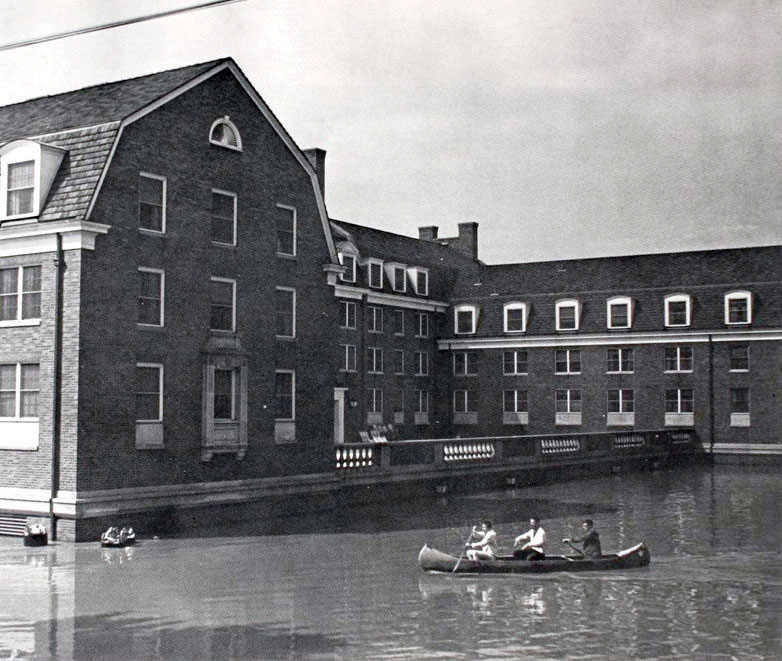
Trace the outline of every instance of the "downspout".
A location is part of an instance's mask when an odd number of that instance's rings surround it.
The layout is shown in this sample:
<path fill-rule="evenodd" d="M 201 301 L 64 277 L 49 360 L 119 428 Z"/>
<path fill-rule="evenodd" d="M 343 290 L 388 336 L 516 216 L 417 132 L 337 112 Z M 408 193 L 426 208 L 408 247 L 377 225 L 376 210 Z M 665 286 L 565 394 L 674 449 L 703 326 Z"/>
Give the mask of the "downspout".
<path fill-rule="evenodd" d="M 709 410 L 710 456 L 713 462 L 713 456 L 715 440 L 715 423 L 714 400 L 714 371 L 713 367 L 714 355 L 714 347 L 712 339 L 712 334 L 708 334 L 709 358 L 709 369 L 708 373 L 709 379 Z"/>
<path fill-rule="evenodd" d="M 54 294 L 55 307 L 54 312 L 53 327 L 54 333 L 52 378 L 51 461 L 49 511 L 49 521 L 50 537 L 53 542 L 57 540 L 57 521 L 54 511 L 54 503 L 59 487 L 60 431 L 61 408 L 60 403 L 61 390 L 62 316 L 63 304 L 62 295 L 63 285 L 62 285 L 64 265 L 62 241 L 62 234 L 56 233 L 56 253 L 53 263 L 55 267 Z"/>

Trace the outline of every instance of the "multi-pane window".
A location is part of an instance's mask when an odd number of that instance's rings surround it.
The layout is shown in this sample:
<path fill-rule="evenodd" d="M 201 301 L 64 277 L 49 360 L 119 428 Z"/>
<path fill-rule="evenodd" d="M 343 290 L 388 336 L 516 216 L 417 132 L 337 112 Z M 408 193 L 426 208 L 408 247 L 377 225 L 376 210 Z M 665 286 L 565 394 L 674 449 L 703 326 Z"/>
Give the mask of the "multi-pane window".
<path fill-rule="evenodd" d="M 729 325 L 750 324 L 752 319 L 752 293 L 744 291 L 739 291 L 730 293 L 725 295 L 725 323 Z"/>
<path fill-rule="evenodd" d="M 580 350 L 566 349 L 555 350 L 555 374 L 577 374 L 581 372 L 581 355 Z"/>
<path fill-rule="evenodd" d="M 526 305 L 523 303 L 509 303 L 504 306 L 504 331 L 509 333 L 526 331 Z"/>
<path fill-rule="evenodd" d="M 0 321 L 11 321 L 29 319 L 39 319 L 41 315 L 41 266 L 28 266 L 0 269 Z"/>
<path fill-rule="evenodd" d="M 370 288 L 382 289 L 383 285 L 383 265 L 382 261 L 370 260 L 367 262 L 368 274 L 368 283 Z"/>
<path fill-rule="evenodd" d="M 276 335 L 279 337 L 295 337 L 296 331 L 296 292 L 293 288 L 277 287 L 275 290 L 275 313 Z"/>
<path fill-rule="evenodd" d="M 694 393 L 692 389 L 666 389 L 665 394 L 665 413 L 694 413 Z"/>
<path fill-rule="evenodd" d="M 423 296 L 428 296 L 429 290 L 428 283 L 429 285 L 429 275 L 427 270 L 418 268 L 415 271 L 415 288 L 416 294 Z"/>
<path fill-rule="evenodd" d="M 339 371 L 352 372 L 356 372 L 356 346 L 351 344 L 342 344 L 340 346 L 342 350 L 342 366 Z"/>
<path fill-rule="evenodd" d="M 564 300 L 556 302 L 555 306 L 556 318 L 556 330 L 561 331 L 574 330 L 578 330 L 579 324 L 580 305 L 578 301 L 574 300 Z"/>
<path fill-rule="evenodd" d="M 632 302 L 630 298 L 626 297 L 615 297 L 607 301 L 607 325 L 609 329 L 621 329 L 630 328 L 632 324 L 631 312 L 632 308 L 631 306 Z"/>
<path fill-rule="evenodd" d="M 392 312 L 393 333 L 399 336 L 403 336 L 405 331 L 404 326 L 404 310 L 397 309 Z"/>
<path fill-rule="evenodd" d="M 165 232 L 166 208 L 166 178 L 146 173 L 140 173 L 139 180 L 139 199 L 138 203 L 139 223 L 139 228 L 156 232 Z"/>
<path fill-rule="evenodd" d="M 394 350 L 394 373 L 398 375 L 404 374 L 405 366 L 404 367 L 405 358 L 405 354 L 404 350 Z"/>
<path fill-rule="evenodd" d="M 689 346 L 683 346 L 679 347 L 665 347 L 665 361 L 664 363 L 666 372 L 689 372 L 693 371 L 693 348 Z"/>
<path fill-rule="evenodd" d="M 39 364 L 1 364 L 0 369 L 0 419 L 29 419 L 38 417 Z"/>
<path fill-rule="evenodd" d="M 677 294 L 665 297 L 664 301 L 665 305 L 665 326 L 690 326 L 691 300 L 691 296 L 684 294 Z"/>
<path fill-rule="evenodd" d="M 392 289 L 397 292 L 404 293 L 406 290 L 406 266 L 394 265 L 392 268 Z"/>
<path fill-rule="evenodd" d="M 392 391 L 392 411 L 395 415 L 398 414 L 404 414 L 405 404 L 405 393 L 404 389 L 396 389 Z"/>
<path fill-rule="evenodd" d="M 514 351 L 505 351 L 503 354 L 503 373 L 506 375 L 516 375 L 527 374 L 528 370 L 528 354 L 527 350 L 518 350 Z"/>
<path fill-rule="evenodd" d="M 468 351 L 466 352 L 455 352 L 453 355 L 453 366 L 454 374 L 461 376 L 477 374 L 477 353 L 473 351 Z"/>
<path fill-rule="evenodd" d="M 235 292 L 236 284 L 234 280 L 212 277 L 211 282 L 210 325 L 211 330 L 234 331 L 235 327 Z"/>
<path fill-rule="evenodd" d="M 382 414 L 383 410 L 383 390 L 379 388 L 368 388 L 368 413 Z"/>
<path fill-rule="evenodd" d="M 378 306 L 368 306 L 367 310 L 368 316 L 368 332 L 373 333 L 383 333 L 383 308 Z"/>
<path fill-rule="evenodd" d="M 221 119 L 216 120 L 213 124 L 210 131 L 210 142 L 219 146 L 240 151 L 242 150 L 241 137 L 237 129 L 227 116 L 226 117 Z"/>
<path fill-rule="evenodd" d="M 634 353 L 632 348 L 609 348 L 607 351 L 607 372 L 612 373 L 630 373 L 634 371 Z"/>
<path fill-rule="evenodd" d="M 476 412 L 477 396 L 476 391 L 470 390 L 455 390 L 453 394 L 453 409 L 455 413 L 469 413 Z"/>
<path fill-rule="evenodd" d="M 296 252 L 297 213 L 295 208 L 277 204 L 275 213 L 276 251 L 278 255 L 295 256 Z M 353 281 L 355 281 L 355 260 L 353 266 Z"/>
<path fill-rule="evenodd" d="M 340 253 L 339 257 L 341 264 L 345 267 L 345 271 L 341 274 L 340 279 L 345 282 L 356 282 L 356 256 Z M 279 237 L 278 239 L 278 253 L 279 251 Z"/>
<path fill-rule="evenodd" d="M 213 190 L 211 201 L 211 240 L 216 243 L 231 245 L 235 245 L 236 241 L 236 221 L 237 199 L 236 195 L 232 193 L 224 191 Z"/>
<path fill-rule="evenodd" d="M 429 335 L 429 314 L 424 312 L 417 312 L 416 315 L 416 337 L 421 338 L 427 338 Z"/>
<path fill-rule="evenodd" d="M 415 376 L 428 376 L 429 372 L 429 352 L 415 352 L 415 370 L 416 368 Z"/>
<path fill-rule="evenodd" d="M 139 290 L 137 312 L 137 323 L 146 325 L 164 326 L 164 272 L 160 269 L 138 268 Z"/>
<path fill-rule="evenodd" d="M 429 390 L 416 390 L 416 404 L 415 413 L 429 413 Z"/>
<path fill-rule="evenodd" d="M 288 370 L 279 370 L 275 372 L 275 420 L 295 420 L 295 372 Z"/>
<path fill-rule="evenodd" d="M 455 309 L 455 334 L 472 334 L 476 332 L 476 327 L 477 309 L 473 306 L 460 306 Z"/>
<path fill-rule="evenodd" d="M 556 413 L 581 413 L 582 407 L 581 390 L 575 389 L 563 389 L 555 391 L 555 409 Z"/>
<path fill-rule="evenodd" d="M 35 161 L 30 161 L 9 164 L 7 171 L 7 204 L 6 215 L 10 216 L 33 213 L 34 209 L 35 174 Z"/>
<path fill-rule="evenodd" d="M 749 345 L 734 345 L 729 347 L 729 367 L 730 371 L 739 371 L 743 372 L 749 370 Z"/>
<path fill-rule="evenodd" d="M 346 329 L 357 329 L 357 310 L 356 303 L 351 301 L 341 301 L 340 304 L 341 309 L 340 312 L 340 327 Z"/>
<path fill-rule="evenodd" d="M 236 397 L 237 377 L 238 373 L 236 369 L 230 369 L 216 368 L 214 372 L 214 419 L 217 421 L 231 421 L 236 419 Z"/>
<path fill-rule="evenodd" d="M 730 412 L 748 414 L 750 413 L 750 388 L 743 387 L 739 388 L 730 388 Z"/>
<path fill-rule="evenodd" d="M 367 372 L 375 374 L 383 373 L 383 349 L 379 347 L 367 347 Z"/>
<path fill-rule="evenodd" d="M 609 389 L 607 399 L 608 407 L 608 413 L 634 413 L 634 391 L 631 389 Z"/>
<path fill-rule="evenodd" d="M 163 417 L 163 365 L 139 363 L 136 367 L 135 384 L 135 420 L 140 421 L 161 421 Z"/>
<path fill-rule="evenodd" d="M 528 394 L 526 390 L 503 390 L 503 413 L 524 413 L 528 412 Z"/>

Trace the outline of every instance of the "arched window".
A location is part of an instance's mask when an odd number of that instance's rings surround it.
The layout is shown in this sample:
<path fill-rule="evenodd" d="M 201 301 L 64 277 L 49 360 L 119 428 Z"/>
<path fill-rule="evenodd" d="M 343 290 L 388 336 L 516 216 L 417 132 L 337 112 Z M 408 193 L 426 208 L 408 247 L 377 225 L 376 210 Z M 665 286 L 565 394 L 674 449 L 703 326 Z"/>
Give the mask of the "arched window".
<path fill-rule="evenodd" d="M 689 326 L 691 322 L 691 297 L 687 294 L 674 294 L 664 297 L 665 311 L 665 327 L 685 326 Z"/>
<path fill-rule="evenodd" d="M 525 303 L 517 302 L 504 304 L 504 332 L 509 333 L 520 333 L 526 331 L 527 313 L 527 307 Z"/>
<path fill-rule="evenodd" d="M 465 304 L 454 307 L 454 330 L 455 334 L 473 334 L 477 331 L 478 311 L 477 306 Z"/>
<path fill-rule="evenodd" d="M 616 296 L 607 300 L 607 328 L 612 329 L 627 329 L 632 327 L 632 322 L 633 302 L 631 298 L 626 296 Z"/>
<path fill-rule="evenodd" d="M 564 299 L 555 302 L 556 317 L 556 331 L 579 331 L 581 311 L 581 303 L 575 299 Z"/>
<path fill-rule="evenodd" d="M 727 325 L 752 324 L 752 294 L 748 291 L 734 291 L 726 294 L 724 298 L 725 304 L 724 308 L 725 324 Z"/>
<path fill-rule="evenodd" d="M 241 151 L 242 149 L 241 137 L 235 125 L 228 116 L 215 120 L 210 129 L 210 143 L 230 149 Z"/>

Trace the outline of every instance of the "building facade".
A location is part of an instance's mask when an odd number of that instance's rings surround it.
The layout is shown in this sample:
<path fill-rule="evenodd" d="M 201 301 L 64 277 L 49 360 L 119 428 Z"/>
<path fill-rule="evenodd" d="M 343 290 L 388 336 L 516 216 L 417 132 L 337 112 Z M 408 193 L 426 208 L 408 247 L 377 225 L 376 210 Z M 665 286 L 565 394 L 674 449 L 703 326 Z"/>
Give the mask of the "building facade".
<path fill-rule="evenodd" d="M 478 260 L 478 225 L 464 222 L 454 238 L 439 238 L 436 226 L 422 227 L 417 239 L 328 218 L 324 198 L 325 151 L 300 150 L 234 62 L 227 59 L 0 107 L 0 533 L 33 518 L 49 518 L 63 539 L 92 535 L 91 523 L 120 513 L 247 503 L 266 496 L 294 502 L 300 493 L 327 494 L 340 486 L 334 475 L 334 446 L 434 439 L 691 429 L 711 452 L 777 453 L 778 446 L 782 299 L 779 246 L 685 253 L 489 266 Z"/>

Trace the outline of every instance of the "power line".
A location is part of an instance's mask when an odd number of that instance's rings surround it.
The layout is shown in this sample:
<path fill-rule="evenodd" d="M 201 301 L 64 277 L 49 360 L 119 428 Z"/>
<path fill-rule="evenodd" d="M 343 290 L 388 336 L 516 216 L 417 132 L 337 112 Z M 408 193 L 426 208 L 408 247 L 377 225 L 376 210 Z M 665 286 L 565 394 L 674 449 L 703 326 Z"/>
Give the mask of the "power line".
<path fill-rule="evenodd" d="M 245 0 L 213 0 L 213 1 L 191 6 L 159 12 L 142 16 L 74 30 L 26 40 L 0 45 L 0 51 L 2 51 L 34 45 L 65 38 L 133 24 L 165 17 L 238 2 L 242 2 Z"/>

